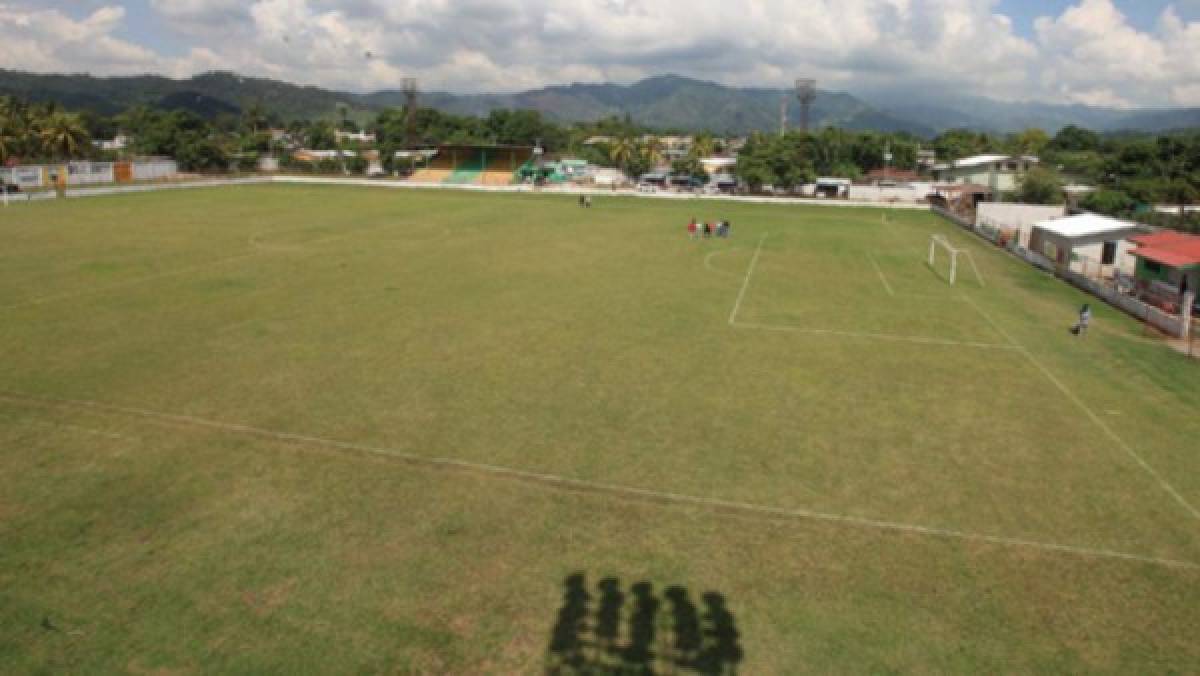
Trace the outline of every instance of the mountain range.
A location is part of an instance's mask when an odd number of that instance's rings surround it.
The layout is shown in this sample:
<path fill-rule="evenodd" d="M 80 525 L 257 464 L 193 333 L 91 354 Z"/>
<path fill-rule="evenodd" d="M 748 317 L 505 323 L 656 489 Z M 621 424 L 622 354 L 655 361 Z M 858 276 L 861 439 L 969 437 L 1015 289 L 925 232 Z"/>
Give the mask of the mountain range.
<path fill-rule="evenodd" d="M 559 122 L 588 121 L 611 115 L 627 115 L 640 124 L 668 130 L 689 131 L 707 130 L 735 134 L 779 129 L 781 104 L 786 99 L 789 126 L 799 123 L 799 105 L 787 90 L 736 87 L 666 74 L 630 84 L 572 84 L 504 94 L 456 94 L 434 91 L 422 93 L 422 105 L 457 114 L 484 115 L 495 109 L 534 109 Z M 0 69 L 0 93 L 35 101 L 57 101 L 69 109 L 114 114 L 136 105 L 188 110 L 210 117 L 224 113 L 235 114 L 254 102 L 286 119 L 333 117 L 340 104 L 348 107 L 362 121 L 383 108 L 403 105 L 403 92 L 388 90 L 363 94 L 332 90 L 216 71 L 180 80 L 152 75 L 117 77 L 36 74 Z M 952 97 L 932 93 L 920 101 L 909 95 L 856 96 L 849 93 L 821 90 L 812 110 L 812 124 L 860 130 L 903 131 L 927 138 L 952 127 L 1004 133 L 1037 126 L 1053 133 L 1069 123 L 1104 132 L 1129 131 L 1158 132 L 1200 127 L 1200 109 L 1126 110 L 1099 107 L 1028 102 L 1003 102 L 981 97 Z"/>

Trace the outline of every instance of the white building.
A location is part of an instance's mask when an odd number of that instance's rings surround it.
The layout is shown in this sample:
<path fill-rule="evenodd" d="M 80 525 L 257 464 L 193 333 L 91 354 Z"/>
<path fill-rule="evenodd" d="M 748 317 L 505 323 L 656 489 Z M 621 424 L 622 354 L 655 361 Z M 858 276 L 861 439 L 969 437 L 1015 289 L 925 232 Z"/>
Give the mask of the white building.
<path fill-rule="evenodd" d="M 1135 246 L 1127 239 L 1142 232 L 1138 224 L 1089 213 L 1078 215 L 1041 222 L 1034 225 L 1030 237 L 1029 250 L 1044 256 L 1057 265 L 1091 278 L 1110 278 L 1117 272 L 1132 276 L 1135 262 L 1127 253 Z"/>
<path fill-rule="evenodd" d="M 376 143 L 376 134 L 365 132 L 348 132 L 337 130 L 335 136 L 339 142 L 344 142 L 353 141 L 361 143 Z"/>
<path fill-rule="evenodd" d="M 127 148 L 131 140 L 130 138 L 124 135 L 118 135 L 110 140 L 93 140 L 92 144 L 97 148 L 104 151 L 119 151 Z"/>
<path fill-rule="evenodd" d="M 986 154 L 961 159 L 954 162 L 935 165 L 933 169 L 934 177 L 938 182 L 945 183 L 973 184 L 988 187 L 994 192 L 1013 192 L 1019 187 L 1021 178 L 1032 168 L 1039 164 L 1039 158 L 1032 156 L 1015 156 L 995 154 Z"/>

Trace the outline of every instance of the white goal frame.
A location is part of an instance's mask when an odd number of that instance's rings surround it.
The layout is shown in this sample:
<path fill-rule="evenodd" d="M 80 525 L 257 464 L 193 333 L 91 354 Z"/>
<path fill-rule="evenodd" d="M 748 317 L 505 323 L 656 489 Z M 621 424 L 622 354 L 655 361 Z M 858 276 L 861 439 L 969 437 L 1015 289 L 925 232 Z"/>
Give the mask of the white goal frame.
<path fill-rule="evenodd" d="M 955 247 L 944 235 L 934 234 L 930 239 L 928 263 L 931 268 L 936 269 L 937 252 L 940 249 L 950 256 L 949 284 L 953 286 L 957 283 L 959 256 L 963 257 L 969 264 L 980 286 L 984 286 L 984 281 L 970 251 Z"/>

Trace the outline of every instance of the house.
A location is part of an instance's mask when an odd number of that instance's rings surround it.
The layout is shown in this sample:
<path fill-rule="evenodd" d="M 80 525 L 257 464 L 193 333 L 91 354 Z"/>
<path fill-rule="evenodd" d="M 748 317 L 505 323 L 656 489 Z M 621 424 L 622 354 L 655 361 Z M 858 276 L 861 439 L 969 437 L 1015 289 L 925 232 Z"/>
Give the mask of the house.
<path fill-rule="evenodd" d="M 712 175 L 731 171 L 737 166 L 737 157 L 731 157 L 713 156 L 713 157 L 700 158 L 699 162 L 707 174 Z"/>
<path fill-rule="evenodd" d="M 994 193 L 1015 191 L 1019 186 L 1021 177 L 1040 162 L 1035 156 L 1016 156 L 993 154 L 986 154 L 961 159 L 951 163 L 934 165 L 933 173 L 936 180 L 943 183 L 974 184 L 986 186 Z"/>
<path fill-rule="evenodd" d="M 119 151 L 127 148 L 131 140 L 128 136 L 122 135 L 118 135 L 110 140 L 93 140 L 92 145 L 103 151 Z"/>
<path fill-rule="evenodd" d="M 819 177 L 815 185 L 814 196 L 821 198 L 848 198 L 852 183 L 849 179 L 845 179 L 832 177 Z"/>
<path fill-rule="evenodd" d="M 667 162 L 672 162 L 687 157 L 691 151 L 694 141 L 694 137 L 690 136 L 661 136 L 645 135 L 639 140 L 644 144 L 656 139 L 659 143 L 662 149 L 663 156 Z"/>
<path fill-rule="evenodd" d="M 1192 235 L 1172 231 L 1164 231 L 1156 233 L 1130 237 L 1130 241 L 1138 247 L 1129 253 L 1136 258 L 1135 283 L 1140 295 L 1151 295 L 1178 303 L 1188 293 L 1195 295 L 1200 288 L 1200 236 Z"/>
<path fill-rule="evenodd" d="M 370 144 L 376 142 L 376 134 L 367 132 L 348 132 L 337 130 L 335 133 L 336 138 L 339 143 L 351 141 Z"/>
<path fill-rule="evenodd" d="M 292 156 L 296 161 L 311 162 L 317 162 L 325 160 L 335 160 L 339 158 L 339 153 L 341 158 L 349 159 L 357 156 L 356 152 L 349 150 L 321 150 L 299 149 L 294 152 Z"/>
<path fill-rule="evenodd" d="M 900 184 L 918 182 L 922 179 L 916 171 L 898 169 L 890 167 L 873 169 L 868 172 L 864 178 L 866 184 L 878 186 L 894 186 Z"/>
<path fill-rule="evenodd" d="M 591 171 L 591 177 L 593 184 L 597 186 L 614 187 L 626 184 L 630 181 L 624 173 L 617 169 L 607 168 L 593 168 Z"/>
<path fill-rule="evenodd" d="M 1040 222 L 1034 225 L 1030 236 L 1029 249 L 1044 256 L 1062 269 L 1069 270 L 1090 278 L 1110 278 L 1121 272 L 1126 253 L 1130 251 L 1132 244 L 1126 239 L 1139 234 L 1142 228 L 1138 224 L 1089 213 Z"/>
<path fill-rule="evenodd" d="M 934 185 L 927 198 L 931 204 L 972 220 L 979 204 L 984 202 L 991 201 L 994 196 L 994 191 L 986 186 L 968 183 Z"/>

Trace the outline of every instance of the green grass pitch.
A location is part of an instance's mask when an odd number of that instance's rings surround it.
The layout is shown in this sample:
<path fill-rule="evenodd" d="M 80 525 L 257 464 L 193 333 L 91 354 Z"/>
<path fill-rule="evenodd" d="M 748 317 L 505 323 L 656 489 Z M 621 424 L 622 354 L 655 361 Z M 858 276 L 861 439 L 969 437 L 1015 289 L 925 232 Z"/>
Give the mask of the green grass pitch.
<path fill-rule="evenodd" d="M 962 672 L 1190 672 L 1200 668 L 1200 369 L 1144 336 L 1134 322 L 1102 305 L 1086 339 L 1067 332 L 1085 296 L 1004 256 L 928 213 L 606 197 L 581 210 L 571 197 L 265 185 L 199 189 L 14 206 L 0 212 L 0 660 L 8 672 L 242 672 L 563 673 L 625 668 L 631 673 Z M 966 267 L 954 288 L 924 262 L 933 233 L 973 253 L 983 283 Z M 688 240 L 689 218 L 732 220 L 731 239 Z"/>

